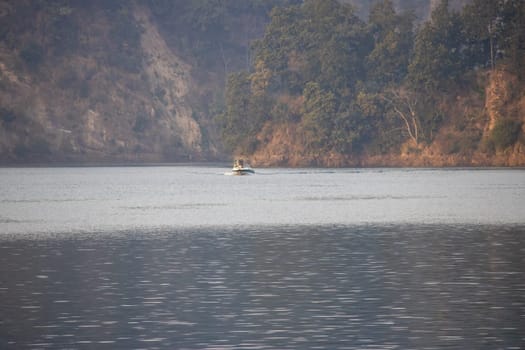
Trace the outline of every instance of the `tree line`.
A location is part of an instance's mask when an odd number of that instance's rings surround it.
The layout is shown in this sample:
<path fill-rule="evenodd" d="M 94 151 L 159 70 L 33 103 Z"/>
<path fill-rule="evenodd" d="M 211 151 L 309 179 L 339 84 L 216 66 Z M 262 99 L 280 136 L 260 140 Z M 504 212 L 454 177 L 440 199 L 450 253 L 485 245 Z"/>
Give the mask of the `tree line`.
<path fill-rule="evenodd" d="M 250 69 L 229 75 L 226 87 L 224 112 L 219 116 L 224 141 L 231 151 L 251 153 L 258 147 L 255 137 L 266 122 L 298 124 L 304 134 L 304 147 L 313 152 L 335 151 L 346 154 L 366 151 L 370 153 L 387 153 L 409 139 L 416 145 L 432 141 L 446 117 L 440 103 L 447 94 L 463 89 L 475 89 L 476 72 L 504 67 L 523 81 L 525 57 L 525 2 L 518 0 L 473 0 L 459 12 L 450 11 L 447 0 L 442 0 L 434 9 L 429 20 L 416 28 L 416 17 L 410 12 L 397 12 L 391 0 L 382 0 L 372 7 L 367 21 L 360 20 L 351 6 L 334 0 L 306 0 L 301 3 L 273 9 L 263 37 L 252 43 L 253 57 Z"/>

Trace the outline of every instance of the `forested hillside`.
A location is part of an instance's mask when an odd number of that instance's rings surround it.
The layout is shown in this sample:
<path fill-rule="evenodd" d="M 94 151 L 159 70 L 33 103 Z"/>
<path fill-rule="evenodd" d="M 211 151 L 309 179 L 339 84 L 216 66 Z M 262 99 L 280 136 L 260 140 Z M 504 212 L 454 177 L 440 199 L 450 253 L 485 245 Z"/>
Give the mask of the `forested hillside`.
<path fill-rule="evenodd" d="M 254 164 L 339 166 L 360 165 L 524 165 L 524 117 L 524 1 L 514 0 L 340 0 L 109 0 L 0 0 L 0 163 L 97 162 L 148 162 L 224 160 L 237 155 L 249 156 Z"/>
<path fill-rule="evenodd" d="M 525 165 L 525 140 L 523 130 L 525 118 L 524 68 L 525 60 L 525 1 L 473 0 L 459 11 L 454 11 L 447 1 L 439 1 L 433 8 L 429 20 L 416 27 L 414 12 L 399 12 L 390 0 L 379 1 L 371 7 L 367 22 L 358 17 L 353 6 L 333 0 L 307 0 L 301 4 L 273 11 L 263 38 L 254 43 L 255 53 L 251 70 L 229 75 L 226 94 L 226 108 L 221 117 L 224 140 L 233 152 L 247 155 L 260 164 L 343 166 L 352 165 Z"/>

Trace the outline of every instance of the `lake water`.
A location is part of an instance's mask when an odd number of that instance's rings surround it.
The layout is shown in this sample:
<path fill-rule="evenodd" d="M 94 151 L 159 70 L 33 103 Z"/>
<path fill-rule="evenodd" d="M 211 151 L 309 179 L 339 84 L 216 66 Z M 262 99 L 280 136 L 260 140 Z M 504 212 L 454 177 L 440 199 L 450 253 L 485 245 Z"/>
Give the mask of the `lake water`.
<path fill-rule="evenodd" d="M 525 170 L 347 169 L 260 169 L 255 176 L 224 176 L 227 166 L 177 166 L 169 167 L 51 168 L 0 168 L 0 349 L 521 349 L 525 348 Z"/>

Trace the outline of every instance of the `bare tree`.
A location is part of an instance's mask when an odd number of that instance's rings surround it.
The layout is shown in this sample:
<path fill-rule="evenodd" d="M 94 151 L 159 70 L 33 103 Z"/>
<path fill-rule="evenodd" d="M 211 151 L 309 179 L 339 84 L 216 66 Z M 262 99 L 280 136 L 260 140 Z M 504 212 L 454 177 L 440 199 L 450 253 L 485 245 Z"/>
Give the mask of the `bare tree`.
<path fill-rule="evenodd" d="M 418 104 L 418 96 L 413 92 L 405 88 L 400 88 L 398 89 L 391 89 L 380 95 L 380 96 L 400 119 L 404 122 L 406 130 L 410 138 L 411 138 L 417 146 L 420 140 L 421 128 L 421 121 L 417 110 Z"/>

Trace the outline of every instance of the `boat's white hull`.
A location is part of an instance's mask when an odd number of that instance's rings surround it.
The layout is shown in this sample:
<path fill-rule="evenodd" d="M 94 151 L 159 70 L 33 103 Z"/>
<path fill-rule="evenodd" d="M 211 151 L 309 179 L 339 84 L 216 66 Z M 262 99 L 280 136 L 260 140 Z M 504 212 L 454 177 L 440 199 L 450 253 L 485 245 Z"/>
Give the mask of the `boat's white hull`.
<path fill-rule="evenodd" d="M 234 161 L 234 165 L 231 171 L 231 173 L 227 173 L 224 175 L 237 175 L 235 176 L 244 175 L 250 175 L 255 174 L 255 172 L 249 165 L 245 164 L 243 160 L 239 159 Z"/>
<path fill-rule="evenodd" d="M 232 169 L 232 175 L 251 175 L 255 174 L 255 171 L 252 169 L 248 169 L 244 168 L 246 169 Z"/>
<path fill-rule="evenodd" d="M 235 176 L 254 175 L 255 173 L 255 171 L 253 169 L 249 168 L 245 168 L 241 169 L 232 169 L 231 172 L 228 172 L 223 175 Z"/>

